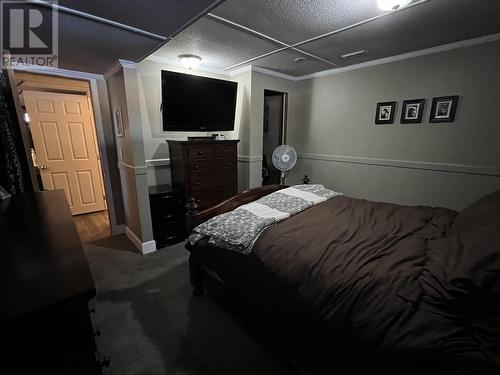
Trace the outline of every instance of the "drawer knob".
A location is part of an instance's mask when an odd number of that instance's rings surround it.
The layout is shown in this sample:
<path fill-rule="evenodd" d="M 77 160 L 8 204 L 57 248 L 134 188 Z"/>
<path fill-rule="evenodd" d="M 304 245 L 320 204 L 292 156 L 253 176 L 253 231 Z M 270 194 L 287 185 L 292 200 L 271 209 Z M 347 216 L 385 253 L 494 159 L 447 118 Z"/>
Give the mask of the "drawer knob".
<path fill-rule="evenodd" d="M 203 155 L 203 151 L 199 150 L 201 151 L 198 151 L 198 155 Z"/>
<path fill-rule="evenodd" d="M 226 165 L 227 167 L 231 167 L 232 163 L 231 162 L 227 162 Z"/>
<path fill-rule="evenodd" d="M 174 217 L 174 214 L 167 214 L 169 215 L 165 215 L 164 218 L 166 219 L 170 219 Z"/>
<path fill-rule="evenodd" d="M 164 240 L 168 241 L 173 239 L 176 238 L 176 235 L 172 235 L 170 236 L 169 236 Z"/>
<path fill-rule="evenodd" d="M 199 169 L 199 165 L 196 165 L 195 164 L 194 169 L 198 170 L 196 169 Z"/>
<path fill-rule="evenodd" d="M 195 186 L 200 186 L 200 182 L 198 180 L 195 184 Z"/>
<path fill-rule="evenodd" d="M 222 153 L 223 151 L 223 153 L 227 153 L 227 149 L 223 149 Z"/>

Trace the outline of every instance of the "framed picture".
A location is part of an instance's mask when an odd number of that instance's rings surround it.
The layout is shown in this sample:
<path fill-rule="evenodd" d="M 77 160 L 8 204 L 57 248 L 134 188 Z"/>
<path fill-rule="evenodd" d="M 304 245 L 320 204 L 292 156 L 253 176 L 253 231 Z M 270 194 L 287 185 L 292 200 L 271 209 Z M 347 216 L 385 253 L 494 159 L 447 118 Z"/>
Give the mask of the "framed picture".
<path fill-rule="evenodd" d="M 376 116 L 375 120 L 375 124 L 392 124 L 394 121 L 395 110 L 396 106 L 396 102 L 379 102 L 381 103 L 377 103 Z"/>
<path fill-rule="evenodd" d="M 425 99 L 415 99 L 413 100 L 404 100 L 402 108 L 401 118 L 400 122 L 403 124 L 412 123 L 422 123 L 424 104 L 425 106 Z"/>
<path fill-rule="evenodd" d="M 113 111 L 113 118 L 116 136 L 121 137 L 125 136 L 124 135 L 123 123 L 122 116 L 121 108 L 117 108 L 119 109 Z"/>
<path fill-rule="evenodd" d="M 433 123 L 452 122 L 455 120 L 455 116 L 458 104 L 459 96 L 446 96 L 442 97 L 437 97 L 433 98 L 433 100 L 430 117 L 430 122 Z"/>

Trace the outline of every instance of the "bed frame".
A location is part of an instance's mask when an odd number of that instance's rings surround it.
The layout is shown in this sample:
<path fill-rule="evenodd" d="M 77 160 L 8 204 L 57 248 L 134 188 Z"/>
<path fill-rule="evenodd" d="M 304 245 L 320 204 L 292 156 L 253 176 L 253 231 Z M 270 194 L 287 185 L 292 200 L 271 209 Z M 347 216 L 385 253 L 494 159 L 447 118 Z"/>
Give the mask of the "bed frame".
<path fill-rule="evenodd" d="M 269 194 L 287 187 L 286 185 L 268 185 L 244 191 L 214 206 L 198 212 L 198 201 L 193 197 L 189 198 L 186 207 L 186 220 L 188 231 L 189 233 L 195 227 L 213 217 L 230 211 L 244 204 L 249 203 Z"/>
<path fill-rule="evenodd" d="M 206 221 L 215 216 L 231 211 L 240 206 L 249 203 L 269 194 L 287 187 L 286 185 L 268 185 L 245 191 L 230 198 L 214 206 L 198 212 L 198 201 L 194 198 L 189 198 L 186 207 L 186 224 L 189 233 L 198 225 Z M 202 264 L 191 254 L 189 258 L 190 277 L 190 281 L 193 287 L 193 294 L 198 296 L 204 294 L 203 282 L 203 278 L 207 276 L 211 277 L 210 272 L 208 272 Z M 190 250 L 192 245 L 188 242 L 185 247 Z"/>

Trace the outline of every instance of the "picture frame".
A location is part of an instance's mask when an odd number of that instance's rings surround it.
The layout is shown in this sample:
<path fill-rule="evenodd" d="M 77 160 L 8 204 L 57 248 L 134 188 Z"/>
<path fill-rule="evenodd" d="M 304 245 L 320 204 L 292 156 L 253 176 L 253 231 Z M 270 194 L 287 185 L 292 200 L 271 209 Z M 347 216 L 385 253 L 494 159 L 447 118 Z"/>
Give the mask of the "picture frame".
<path fill-rule="evenodd" d="M 459 96 L 450 96 L 434 97 L 433 99 L 430 116 L 430 123 L 437 123 L 454 122 L 455 120 L 456 111 L 458 106 Z"/>
<path fill-rule="evenodd" d="M 377 103 L 376 115 L 375 120 L 375 124 L 393 124 L 394 122 L 395 113 L 396 109 L 396 103 L 397 102 L 394 101 L 390 102 L 381 102 Z"/>
<path fill-rule="evenodd" d="M 400 122 L 403 124 L 414 124 L 422 122 L 425 103 L 425 99 L 414 99 L 408 100 L 403 101 L 401 117 Z"/>
<path fill-rule="evenodd" d="M 113 111 L 113 120 L 115 129 L 115 133 L 117 137 L 122 137 L 124 136 L 124 132 L 122 114 L 121 108 L 119 108 Z"/>

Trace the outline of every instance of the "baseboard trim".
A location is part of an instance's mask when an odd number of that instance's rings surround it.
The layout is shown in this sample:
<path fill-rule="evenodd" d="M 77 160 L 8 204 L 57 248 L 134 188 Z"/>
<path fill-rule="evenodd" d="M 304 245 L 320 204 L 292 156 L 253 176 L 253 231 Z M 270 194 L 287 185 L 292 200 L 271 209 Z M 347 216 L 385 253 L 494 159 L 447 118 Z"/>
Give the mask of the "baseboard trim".
<path fill-rule="evenodd" d="M 298 157 L 299 159 L 328 161 L 344 163 L 348 163 L 369 165 L 389 167 L 437 171 L 441 172 L 456 173 L 500 177 L 500 169 L 495 167 L 460 164 L 414 161 L 387 159 L 360 157 L 320 154 L 304 153 L 299 153 Z"/>
<path fill-rule="evenodd" d="M 138 248 L 141 253 L 145 255 L 146 254 L 156 251 L 156 242 L 153 240 L 145 242 L 142 242 L 136 234 L 127 226 L 125 226 L 125 233 L 126 235 L 133 244 Z"/>

